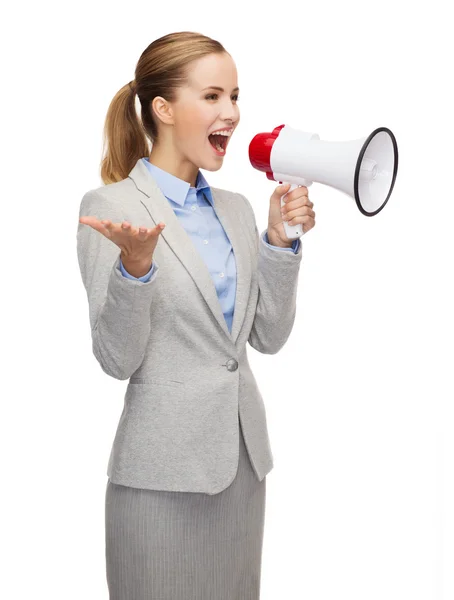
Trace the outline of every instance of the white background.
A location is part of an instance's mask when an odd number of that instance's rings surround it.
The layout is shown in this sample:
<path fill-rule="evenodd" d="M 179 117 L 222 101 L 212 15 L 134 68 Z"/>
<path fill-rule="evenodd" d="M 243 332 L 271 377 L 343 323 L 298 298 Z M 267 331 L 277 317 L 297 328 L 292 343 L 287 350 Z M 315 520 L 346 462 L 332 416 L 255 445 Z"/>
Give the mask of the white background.
<path fill-rule="evenodd" d="M 187 4 L 138 2 L 22 3 L 4 15 L 2 42 L 2 272 L 2 488 L 3 598 L 108 599 L 104 551 L 104 502 L 107 462 L 127 384 L 103 374 L 91 351 L 88 305 L 76 260 L 76 234 L 80 201 L 85 192 L 100 185 L 101 132 L 109 103 L 117 91 L 132 78 L 139 55 L 155 39 L 173 31 L 194 30 L 219 40 L 234 57 L 239 74 L 241 121 L 219 172 L 204 172 L 209 184 L 245 194 L 253 206 L 260 232 L 265 230 L 270 196 L 276 184 L 250 166 L 247 151 L 252 136 L 285 123 L 299 129 L 318 133 L 323 140 L 344 141 L 365 137 L 380 125 L 392 129 L 399 146 L 399 173 L 386 209 L 372 219 L 361 215 L 352 199 L 331 188 L 314 182 L 309 194 L 316 212 L 316 227 L 304 236 L 295 325 L 288 342 L 277 355 L 261 355 L 248 346 L 249 359 L 265 401 L 275 466 L 267 480 L 267 504 L 262 570 L 262 599 L 331 600 L 447 600 L 453 597 L 454 526 L 453 357 L 453 152 L 452 31 L 447 2 L 400 2 L 385 0 L 373 6 L 359 1 L 298 3 L 192 2 Z"/>

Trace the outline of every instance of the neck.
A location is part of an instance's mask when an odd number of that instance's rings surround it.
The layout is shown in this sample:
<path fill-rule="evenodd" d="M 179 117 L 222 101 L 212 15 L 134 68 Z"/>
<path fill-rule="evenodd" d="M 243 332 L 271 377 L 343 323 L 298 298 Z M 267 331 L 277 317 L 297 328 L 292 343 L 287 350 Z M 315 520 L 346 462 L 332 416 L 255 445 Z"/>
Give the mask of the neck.
<path fill-rule="evenodd" d="M 189 183 L 191 187 L 196 187 L 196 183 L 199 170 L 196 166 L 185 159 L 184 160 L 176 156 L 173 152 L 165 151 L 158 146 L 153 145 L 149 158 L 150 163 L 180 179 Z"/>

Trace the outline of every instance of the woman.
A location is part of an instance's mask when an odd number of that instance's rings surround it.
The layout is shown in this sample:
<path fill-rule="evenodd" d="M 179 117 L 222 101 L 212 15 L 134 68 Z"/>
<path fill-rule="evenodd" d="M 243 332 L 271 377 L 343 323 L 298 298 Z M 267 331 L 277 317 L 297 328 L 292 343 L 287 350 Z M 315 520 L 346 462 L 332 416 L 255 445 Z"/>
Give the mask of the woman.
<path fill-rule="evenodd" d="M 80 270 L 88 296 L 93 352 L 104 372 L 119 380 L 129 379 L 123 408 L 109 460 L 105 511 L 107 579 L 111 600 L 246 600 L 259 598 L 265 500 L 265 476 L 273 466 L 263 401 L 248 362 L 246 342 L 261 353 L 274 354 L 285 344 L 293 326 L 301 248 L 300 240 L 288 240 L 281 219 L 303 224 L 303 232 L 313 227 L 315 214 L 305 186 L 292 191 L 281 216 L 280 199 L 289 186 L 278 186 L 271 197 L 268 228 L 259 236 L 251 203 L 241 194 L 209 186 L 199 169 L 214 171 L 221 167 L 226 144 L 239 123 L 237 72 L 233 60 L 220 43 L 198 33 L 180 32 L 157 39 L 143 52 L 136 67 L 135 80 L 118 91 L 109 108 L 105 129 L 108 145 L 101 172 L 104 186 L 86 193 L 81 202 L 77 239 Z M 135 109 L 135 94 L 141 102 L 141 123 Z"/>

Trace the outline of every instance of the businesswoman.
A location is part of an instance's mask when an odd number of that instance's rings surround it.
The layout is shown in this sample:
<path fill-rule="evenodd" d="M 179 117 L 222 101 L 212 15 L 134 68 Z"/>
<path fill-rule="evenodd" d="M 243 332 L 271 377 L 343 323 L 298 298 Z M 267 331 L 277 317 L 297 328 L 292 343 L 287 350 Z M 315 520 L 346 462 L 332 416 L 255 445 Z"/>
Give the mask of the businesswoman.
<path fill-rule="evenodd" d="M 297 284 L 302 250 L 301 240 L 287 240 L 282 222 L 302 223 L 304 233 L 313 227 L 315 214 L 305 186 L 291 191 L 281 215 L 280 198 L 289 188 L 280 184 L 271 196 L 268 227 L 259 235 L 251 203 L 242 194 L 210 186 L 199 170 L 217 171 L 222 165 L 228 143 L 239 122 L 237 69 L 230 55 L 219 42 L 195 32 L 177 32 L 156 40 L 145 49 L 136 66 L 135 79 L 121 88 L 110 103 L 105 124 L 107 147 L 100 171 L 104 185 L 85 194 L 80 205 L 77 244 L 79 266 L 88 298 L 93 352 L 103 371 L 118 380 L 128 380 L 123 407 L 108 463 L 105 512 L 107 581 L 111 600 L 255 600 L 259 598 L 265 500 L 265 476 L 273 466 L 263 400 L 248 362 L 246 343 L 261 353 L 274 354 L 280 350 L 290 335 L 295 316 Z M 137 96 L 141 105 L 140 120 L 134 104 Z"/>

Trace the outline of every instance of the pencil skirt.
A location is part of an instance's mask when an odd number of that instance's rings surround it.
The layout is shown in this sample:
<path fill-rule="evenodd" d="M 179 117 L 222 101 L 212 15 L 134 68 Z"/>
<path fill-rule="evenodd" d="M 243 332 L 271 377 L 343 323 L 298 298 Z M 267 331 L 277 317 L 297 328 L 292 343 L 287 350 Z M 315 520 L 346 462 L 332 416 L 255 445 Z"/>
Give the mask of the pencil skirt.
<path fill-rule="evenodd" d="M 108 479 L 105 502 L 106 573 L 110 600 L 258 600 L 260 596 L 261 561 L 265 511 L 266 477 L 259 482 L 250 463 L 240 424 L 239 462 L 236 477 L 228 487 L 217 494 L 159 491 L 131 487 L 115 484 Z"/>

